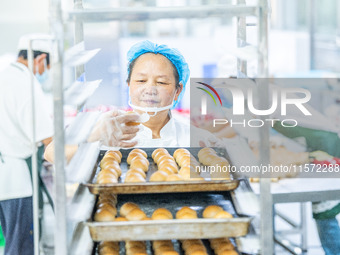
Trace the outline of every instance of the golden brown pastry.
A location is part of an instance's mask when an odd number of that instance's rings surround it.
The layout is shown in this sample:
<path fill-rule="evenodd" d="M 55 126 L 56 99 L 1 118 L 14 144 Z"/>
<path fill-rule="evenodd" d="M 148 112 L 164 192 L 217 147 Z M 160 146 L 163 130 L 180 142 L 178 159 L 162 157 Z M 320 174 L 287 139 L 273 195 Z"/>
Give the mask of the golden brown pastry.
<path fill-rule="evenodd" d="M 106 155 L 113 154 L 118 154 L 120 158 L 122 158 L 122 154 L 119 150 L 115 151 L 111 150 L 109 150 L 105 153 L 104 158 Z"/>
<path fill-rule="evenodd" d="M 233 218 L 233 216 L 229 213 L 225 211 L 220 211 L 222 212 L 219 212 L 213 217 L 217 219 L 228 218 Z"/>
<path fill-rule="evenodd" d="M 169 175 L 166 177 L 166 181 L 172 182 L 177 181 L 183 181 L 184 179 L 181 175 L 177 174 L 171 174 L 173 175 Z"/>
<path fill-rule="evenodd" d="M 121 158 L 119 154 L 117 153 L 111 152 L 113 153 L 107 154 L 105 155 L 102 160 L 107 160 L 111 159 L 117 161 L 119 163 L 121 163 Z"/>
<path fill-rule="evenodd" d="M 187 213 L 189 214 L 196 215 L 196 219 L 197 218 L 197 214 L 195 210 L 194 210 L 189 207 L 185 207 L 187 206 L 183 207 L 179 210 L 177 211 L 176 215 L 176 219 L 180 217 L 183 214 L 187 214 Z"/>
<path fill-rule="evenodd" d="M 177 164 L 173 161 L 164 161 L 158 165 L 158 170 L 168 169 L 169 170 L 173 172 L 174 173 L 178 173 L 178 168 Z"/>
<path fill-rule="evenodd" d="M 125 246 L 126 249 L 129 249 L 135 247 L 139 247 L 145 249 L 146 247 L 146 246 L 145 242 L 141 241 L 126 241 Z"/>
<path fill-rule="evenodd" d="M 166 180 L 167 174 L 161 171 L 157 171 L 155 172 L 150 176 L 150 180 L 148 181 L 153 182 L 161 182 Z"/>
<path fill-rule="evenodd" d="M 137 172 L 133 172 L 126 176 L 126 177 L 124 181 L 126 183 L 131 183 L 146 182 L 145 178 L 139 173 Z"/>
<path fill-rule="evenodd" d="M 168 153 L 168 151 L 164 148 L 157 148 L 159 149 L 155 149 L 152 153 L 152 157 L 154 160 L 154 158 L 157 153 L 163 151 L 161 152 Z"/>
<path fill-rule="evenodd" d="M 142 219 L 147 217 L 145 213 L 140 209 L 138 208 L 136 208 L 134 209 L 127 214 L 126 217 L 129 221 L 135 221 L 142 220 Z"/>
<path fill-rule="evenodd" d="M 128 156 L 127 159 L 126 163 L 127 162 L 129 164 L 131 164 L 132 159 L 134 159 L 136 157 L 142 157 L 146 158 L 143 153 L 136 151 L 132 152 L 134 151 L 131 151 Z"/>
<path fill-rule="evenodd" d="M 149 167 L 149 162 L 145 157 L 141 156 L 142 157 L 136 157 L 132 159 L 130 166 L 130 168 L 140 168 L 145 172 L 147 172 Z"/>
<path fill-rule="evenodd" d="M 210 205 L 206 207 L 203 212 L 203 218 L 214 218 L 219 212 L 223 211 L 223 208 L 219 206 L 215 205 Z"/>
<path fill-rule="evenodd" d="M 131 174 L 133 173 L 137 173 L 143 176 L 144 180 L 146 177 L 146 175 L 144 171 L 140 168 L 132 168 L 128 170 L 126 174 L 126 177 Z"/>
<path fill-rule="evenodd" d="M 178 252 L 177 252 L 173 250 L 168 250 L 170 251 L 164 251 L 160 254 L 163 255 L 179 255 Z"/>
<path fill-rule="evenodd" d="M 111 214 L 115 216 L 117 215 L 117 211 L 116 207 L 111 204 L 107 203 L 100 203 L 98 204 L 97 205 L 97 210 L 99 209 L 103 209 L 108 210 Z"/>
<path fill-rule="evenodd" d="M 118 222 L 125 221 L 129 221 L 124 217 L 117 217 L 117 219 L 116 217 L 114 221 Z"/>
<path fill-rule="evenodd" d="M 106 158 L 105 160 L 105 158 L 101 160 L 100 165 L 101 169 L 103 169 L 107 167 L 115 167 L 119 166 L 119 163 L 115 160 L 114 160 L 111 158 Z"/>
<path fill-rule="evenodd" d="M 126 217 L 126 215 L 134 209 L 138 208 L 140 207 L 136 204 L 131 202 L 128 202 L 124 204 L 121 207 L 119 213 L 120 211 L 120 216 Z"/>
<path fill-rule="evenodd" d="M 98 182 L 96 183 L 101 184 L 113 184 L 118 182 L 117 178 L 116 178 L 112 176 L 104 176 L 96 181 Z"/>
<path fill-rule="evenodd" d="M 108 210 L 104 208 L 101 208 L 96 211 L 94 216 L 94 220 L 100 222 L 110 222 L 115 220 L 115 215 L 113 214 Z"/>
<path fill-rule="evenodd" d="M 139 152 L 140 153 L 146 158 L 148 157 L 146 152 L 144 150 L 140 149 L 134 149 L 129 153 L 135 152 Z"/>
<path fill-rule="evenodd" d="M 168 218 L 172 219 L 173 217 L 172 213 L 168 210 L 165 208 L 160 208 L 156 209 L 153 213 L 153 215 L 159 214 L 163 214 L 167 215 Z"/>
<path fill-rule="evenodd" d="M 188 150 L 183 148 L 180 148 L 174 151 L 176 152 L 173 153 L 173 157 L 176 158 L 177 156 L 178 155 L 184 152 L 189 153 L 189 151 Z"/>
<path fill-rule="evenodd" d="M 152 242 L 152 246 L 154 250 L 159 248 L 160 246 L 165 245 L 172 245 L 172 242 L 169 240 L 157 240 Z"/>

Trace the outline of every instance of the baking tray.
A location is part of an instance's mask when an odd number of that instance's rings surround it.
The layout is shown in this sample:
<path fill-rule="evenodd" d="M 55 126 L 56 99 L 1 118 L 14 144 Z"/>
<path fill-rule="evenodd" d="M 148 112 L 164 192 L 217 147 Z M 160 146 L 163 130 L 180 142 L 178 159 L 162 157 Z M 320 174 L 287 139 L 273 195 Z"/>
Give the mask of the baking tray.
<path fill-rule="evenodd" d="M 118 195 L 118 202 L 117 207 L 118 211 L 125 202 L 133 202 L 139 205 L 142 210 L 150 217 L 155 209 L 163 207 L 170 210 L 173 215 L 183 206 L 188 206 L 197 211 L 198 219 L 182 220 L 171 220 L 112 222 L 88 222 L 86 223 L 90 230 L 91 237 L 95 241 L 148 240 L 168 240 L 175 239 L 179 240 L 190 239 L 205 239 L 227 237 L 238 237 L 246 235 L 252 218 L 248 217 L 239 218 L 235 211 L 228 192 L 208 193 L 201 192 L 193 194 L 181 193 L 146 194 L 122 195 Z M 231 219 L 206 219 L 202 218 L 202 212 L 207 205 L 219 205 L 235 217 Z"/>
<path fill-rule="evenodd" d="M 99 163 L 106 151 L 101 151 L 98 157 L 97 163 L 94 169 L 94 175 L 92 179 L 92 183 L 84 183 L 83 185 L 87 186 L 92 194 L 97 194 L 103 193 L 126 194 L 149 193 L 162 193 L 185 192 L 199 192 L 203 191 L 207 192 L 214 191 L 228 191 L 236 189 L 239 184 L 239 179 L 225 180 L 216 180 L 194 181 L 159 182 L 148 182 L 151 175 L 157 170 L 157 166 L 153 161 L 151 157 L 152 152 L 158 148 L 142 148 L 148 155 L 148 159 L 150 163 L 146 178 L 147 182 L 143 183 L 126 183 L 122 182 L 125 178 L 126 172 L 128 171 L 128 167 L 126 160 L 129 153 L 132 149 L 126 150 L 121 150 L 122 154 L 122 161 L 120 165 L 122 170 L 122 175 L 119 179 L 119 182 L 114 184 L 95 184 L 96 177 L 100 170 Z M 226 158 L 230 161 L 226 150 L 221 148 L 214 148 L 218 155 Z M 190 151 L 192 155 L 198 159 L 197 154 L 201 148 L 185 148 Z M 177 148 L 166 148 L 171 155 Z"/>
<path fill-rule="evenodd" d="M 179 240 L 171 240 L 174 247 L 174 250 L 178 252 L 179 255 L 185 255 L 185 253 L 183 249 Z M 202 241 L 206 249 L 208 255 L 215 255 L 214 251 L 211 249 L 209 241 L 210 240 L 204 239 Z M 153 255 L 155 254 L 152 247 L 152 241 L 145 241 L 146 249 L 146 253 L 149 255 Z M 120 242 L 119 245 L 119 254 L 122 255 L 126 255 L 125 242 Z M 98 255 L 98 244 L 100 243 L 96 243 L 92 252 L 92 255 Z M 234 246 L 236 251 L 240 254 L 245 254 L 239 252 L 238 249 L 237 245 L 234 239 L 230 239 L 231 242 Z"/>

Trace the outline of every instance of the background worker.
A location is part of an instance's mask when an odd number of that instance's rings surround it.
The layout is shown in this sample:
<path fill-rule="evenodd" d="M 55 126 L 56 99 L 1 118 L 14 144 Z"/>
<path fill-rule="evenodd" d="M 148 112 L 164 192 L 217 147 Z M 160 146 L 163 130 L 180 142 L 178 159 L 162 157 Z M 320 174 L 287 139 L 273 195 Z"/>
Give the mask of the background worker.
<path fill-rule="evenodd" d="M 28 68 L 27 50 L 30 40 L 41 38 L 41 35 L 26 35 L 21 38 L 18 46 L 19 54 L 16 62 L 9 65 L 4 71 L 0 73 L 0 115 L 1 117 L 0 128 L 0 220 L 6 242 L 5 249 L 5 255 L 12 255 L 16 254 L 25 255 L 30 255 L 34 253 L 33 244 L 33 217 L 32 194 L 32 185 L 29 164 L 29 159 L 35 152 L 32 148 L 33 144 L 39 145 L 39 143 L 46 145 L 50 143 L 53 132 L 53 125 L 51 116 L 46 107 L 46 100 L 38 80 L 42 81 L 46 79 L 47 73 L 49 68 L 50 54 L 48 41 L 33 40 L 32 48 L 34 57 L 33 70 L 34 77 L 33 79 L 34 103 L 32 102 L 31 93 L 31 72 Z M 32 104 L 34 104 L 35 120 L 35 142 L 32 138 L 33 129 L 32 122 Z"/>

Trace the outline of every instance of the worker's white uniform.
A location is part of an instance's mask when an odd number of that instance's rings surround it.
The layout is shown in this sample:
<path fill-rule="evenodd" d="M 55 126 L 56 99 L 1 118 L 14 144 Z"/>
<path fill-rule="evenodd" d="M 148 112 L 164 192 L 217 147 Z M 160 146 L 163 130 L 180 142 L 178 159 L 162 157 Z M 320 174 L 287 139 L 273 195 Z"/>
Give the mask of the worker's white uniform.
<path fill-rule="evenodd" d="M 28 167 L 25 160 L 33 154 L 32 147 L 32 130 L 33 132 L 32 121 L 31 92 L 30 79 L 30 72 L 27 67 L 19 63 L 13 63 L 0 74 L 0 152 L 2 156 L 0 158 L 0 201 L 12 199 L 32 196 L 32 190 L 31 179 Z M 39 82 L 34 77 L 34 94 L 36 126 L 35 132 L 36 142 L 41 141 L 49 137 L 53 136 L 53 125 L 51 113 L 46 107 L 45 97 L 41 89 Z"/>
<path fill-rule="evenodd" d="M 211 132 L 201 129 L 197 128 L 193 126 L 190 127 L 189 123 L 184 122 L 178 120 L 170 115 L 170 120 L 166 124 L 160 131 L 160 139 L 152 139 L 152 130 L 142 125 L 142 130 L 137 133 L 136 139 L 139 143 L 135 147 L 151 147 L 155 148 L 164 147 L 199 147 L 199 141 L 202 141 L 208 144 L 208 138 L 214 135 L 210 133 Z M 191 136 L 195 139 L 190 139 Z"/>

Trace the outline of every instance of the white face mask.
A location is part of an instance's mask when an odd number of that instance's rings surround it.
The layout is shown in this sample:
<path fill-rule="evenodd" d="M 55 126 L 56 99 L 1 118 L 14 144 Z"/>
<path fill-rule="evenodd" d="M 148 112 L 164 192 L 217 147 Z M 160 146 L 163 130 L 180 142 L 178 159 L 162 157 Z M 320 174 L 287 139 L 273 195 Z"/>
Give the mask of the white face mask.
<path fill-rule="evenodd" d="M 48 93 L 52 91 L 52 86 L 49 77 L 49 71 L 47 67 L 47 62 L 45 58 L 44 60 L 44 71 L 41 75 L 39 72 L 38 67 L 36 68 L 36 72 L 35 76 L 41 85 L 42 86 L 42 90 L 46 93 Z"/>
<path fill-rule="evenodd" d="M 130 98 L 128 104 L 132 109 L 141 111 L 145 112 L 141 115 L 141 122 L 147 122 L 150 118 L 154 116 L 159 112 L 170 109 L 172 108 L 175 102 L 174 99 L 176 97 L 176 93 L 175 93 L 171 104 L 163 107 L 143 107 L 132 104 L 131 100 Z M 152 114 L 148 114 L 152 112 L 154 113 Z"/>

